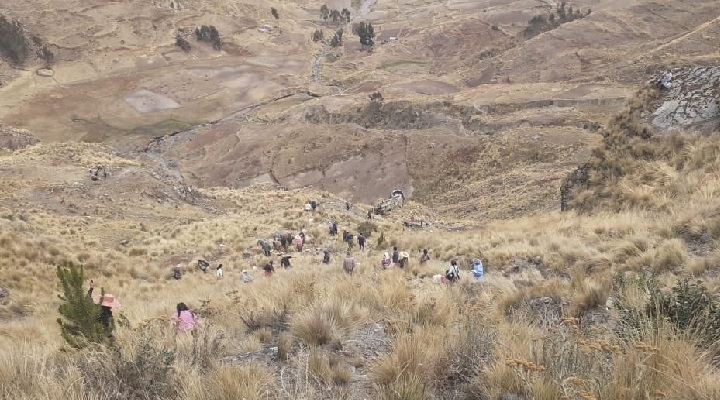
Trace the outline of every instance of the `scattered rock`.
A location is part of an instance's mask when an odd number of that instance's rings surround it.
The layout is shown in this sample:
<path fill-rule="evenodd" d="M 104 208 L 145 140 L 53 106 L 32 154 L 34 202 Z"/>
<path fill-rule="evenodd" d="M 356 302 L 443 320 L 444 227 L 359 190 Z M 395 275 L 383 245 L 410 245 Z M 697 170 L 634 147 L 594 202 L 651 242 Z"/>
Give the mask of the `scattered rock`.
<path fill-rule="evenodd" d="M 580 327 L 582 331 L 591 336 L 597 332 L 598 333 L 605 331 L 610 321 L 610 315 L 605 309 L 595 309 L 585 312 L 580 318 Z"/>
<path fill-rule="evenodd" d="M 529 316 L 533 323 L 545 326 L 551 325 L 555 321 L 562 317 L 563 313 L 562 311 L 564 306 L 563 301 L 559 301 L 547 296 L 530 299 L 527 304 L 530 310 Z"/>
<path fill-rule="evenodd" d="M 6 288 L 0 288 L 0 299 L 5 299 L 9 298 L 10 294 L 9 290 Z"/>
<path fill-rule="evenodd" d="M 44 68 L 40 68 L 36 70 L 36 75 L 43 77 L 51 77 L 54 75 L 54 71 L 52 68 L 46 67 Z"/>
<path fill-rule="evenodd" d="M 39 143 L 40 141 L 32 135 L 29 131 L 22 129 L 17 129 L 6 125 L 0 124 L 0 149 L 8 150 L 12 151 L 22 149 Z"/>
<path fill-rule="evenodd" d="M 520 274 L 529 271 L 534 270 L 538 271 L 543 278 L 547 279 L 549 275 L 547 268 L 544 264 L 543 260 L 541 256 L 536 256 L 532 257 L 523 258 L 519 257 L 512 257 L 510 261 L 510 267 L 504 271 L 504 276 L 508 277 L 512 274 Z"/>
<path fill-rule="evenodd" d="M 673 70 L 673 78 L 669 89 L 664 90 L 661 102 L 652 114 L 650 118 L 652 125 L 661 130 L 668 131 L 691 128 L 706 131 L 715 130 L 720 122 L 720 104 L 718 100 L 720 96 L 720 66 L 712 66 Z"/>

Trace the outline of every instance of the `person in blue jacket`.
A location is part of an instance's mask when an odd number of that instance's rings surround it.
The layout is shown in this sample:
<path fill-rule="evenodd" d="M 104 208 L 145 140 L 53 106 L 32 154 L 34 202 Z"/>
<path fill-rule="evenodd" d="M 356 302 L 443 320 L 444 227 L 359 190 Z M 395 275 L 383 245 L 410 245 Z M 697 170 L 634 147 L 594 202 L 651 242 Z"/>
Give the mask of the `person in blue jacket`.
<path fill-rule="evenodd" d="M 472 271 L 474 276 L 475 280 L 480 280 L 483 278 L 484 272 L 484 268 L 482 262 L 479 258 L 474 258 L 473 261 Z"/>

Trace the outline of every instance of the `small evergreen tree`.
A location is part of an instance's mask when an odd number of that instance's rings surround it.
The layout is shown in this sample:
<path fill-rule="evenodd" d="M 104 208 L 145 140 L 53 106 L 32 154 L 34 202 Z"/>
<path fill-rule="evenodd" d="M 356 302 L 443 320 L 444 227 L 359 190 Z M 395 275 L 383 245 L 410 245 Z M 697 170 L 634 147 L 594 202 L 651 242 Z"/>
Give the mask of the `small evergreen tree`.
<path fill-rule="evenodd" d="M 54 62 L 54 53 L 49 49 L 47 45 L 42 45 L 42 46 L 37 52 L 38 57 L 43 60 L 45 61 L 46 68 L 50 68 Z"/>
<path fill-rule="evenodd" d="M 374 40 L 373 40 L 375 36 L 374 29 L 371 23 L 360 22 L 357 28 L 357 33 L 360 38 L 360 42 L 363 49 L 370 49 L 374 44 Z"/>
<path fill-rule="evenodd" d="M 379 237 L 378 236 L 377 244 L 378 248 L 380 248 L 384 245 L 385 241 L 384 233 L 382 231 Z"/>
<path fill-rule="evenodd" d="M 330 18 L 331 18 L 333 23 L 337 24 L 339 22 L 343 19 L 343 17 L 340 12 L 341 11 L 336 10 L 332 10 L 330 13 Z"/>
<path fill-rule="evenodd" d="M 275 19 L 279 19 L 279 14 L 277 9 L 273 7 L 271 7 L 271 13 Z"/>
<path fill-rule="evenodd" d="M 81 348 L 92 342 L 101 343 L 107 340 L 113 330 L 113 325 L 106 327 L 99 321 L 100 309 L 93 301 L 91 297 L 84 288 L 84 269 L 71 263 L 67 263 L 57 267 L 57 275 L 63 294 L 58 296 L 62 302 L 58 309 L 61 317 L 57 320 L 61 327 L 61 335 L 71 347 Z M 105 294 L 101 292 L 101 298 Z"/>
<path fill-rule="evenodd" d="M 349 23 L 351 20 L 351 16 L 350 12 L 347 8 L 343 8 L 342 12 L 341 10 L 341 15 L 344 20 L 345 20 Z"/>
<path fill-rule="evenodd" d="M 322 30 L 316 29 L 312 36 L 313 43 L 314 42 L 318 42 L 323 40 L 324 36 L 324 34 Z"/>
<path fill-rule="evenodd" d="M 343 29 L 338 29 L 331 40 L 330 45 L 333 47 L 337 47 L 342 45 L 342 43 Z"/>
<path fill-rule="evenodd" d="M 327 20 L 330 15 L 330 11 L 327 5 L 325 4 L 323 4 L 320 9 L 320 15 L 323 20 L 327 21 Z"/>
<path fill-rule="evenodd" d="M 176 45 L 180 47 L 183 51 L 188 52 L 191 50 L 191 44 L 185 39 L 181 36 L 179 34 L 176 38 Z"/>

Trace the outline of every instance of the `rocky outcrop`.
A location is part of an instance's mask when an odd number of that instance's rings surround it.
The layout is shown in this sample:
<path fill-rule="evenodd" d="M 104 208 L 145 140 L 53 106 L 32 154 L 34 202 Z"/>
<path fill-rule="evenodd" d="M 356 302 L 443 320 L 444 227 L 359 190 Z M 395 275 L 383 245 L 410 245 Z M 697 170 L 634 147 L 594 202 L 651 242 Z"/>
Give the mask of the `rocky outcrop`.
<path fill-rule="evenodd" d="M 29 131 L 22 129 L 17 129 L 6 125 L 0 124 L 0 150 L 7 150 L 12 151 L 25 148 L 39 143 L 39 140 L 32 135 Z"/>
<path fill-rule="evenodd" d="M 720 123 L 720 66 L 711 66 L 707 67 L 698 67 L 671 71 L 673 75 L 670 89 L 662 89 L 665 94 L 661 97 L 661 101 L 649 119 L 653 126 L 662 131 L 670 131 L 682 129 L 696 129 L 702 131 L 711 131 L 717 128 Z"/>
<path fill-rule="evenodd" d="M 577 187 L 586 183 L 588 179 L 588 171 L 587 166 L 584 165 L 577 168 L 577 169 L 570 173 L 561 186 L 560 191 L 560 207 L 561 211 L 567 211 L 569 208 L 569 204 L 573 194 L 573 192 Z"/>

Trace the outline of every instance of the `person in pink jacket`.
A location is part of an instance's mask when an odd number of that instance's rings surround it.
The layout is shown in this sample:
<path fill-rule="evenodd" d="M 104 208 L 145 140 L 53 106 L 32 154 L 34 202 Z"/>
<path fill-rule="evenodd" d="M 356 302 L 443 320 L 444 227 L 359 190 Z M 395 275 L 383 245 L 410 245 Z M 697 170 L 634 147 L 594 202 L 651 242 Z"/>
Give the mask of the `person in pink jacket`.
<path fill-rule="evenodd" d="M 191 312 L 187 306 L 183 303 L 177 303 L 177 313 L 173 315 L 172 319 L 173 321 L 173 325 L 178 331 L 183 332 L 190 331 L 194 329 L 198 324 L 198 320 L 194 313 Z"/>

